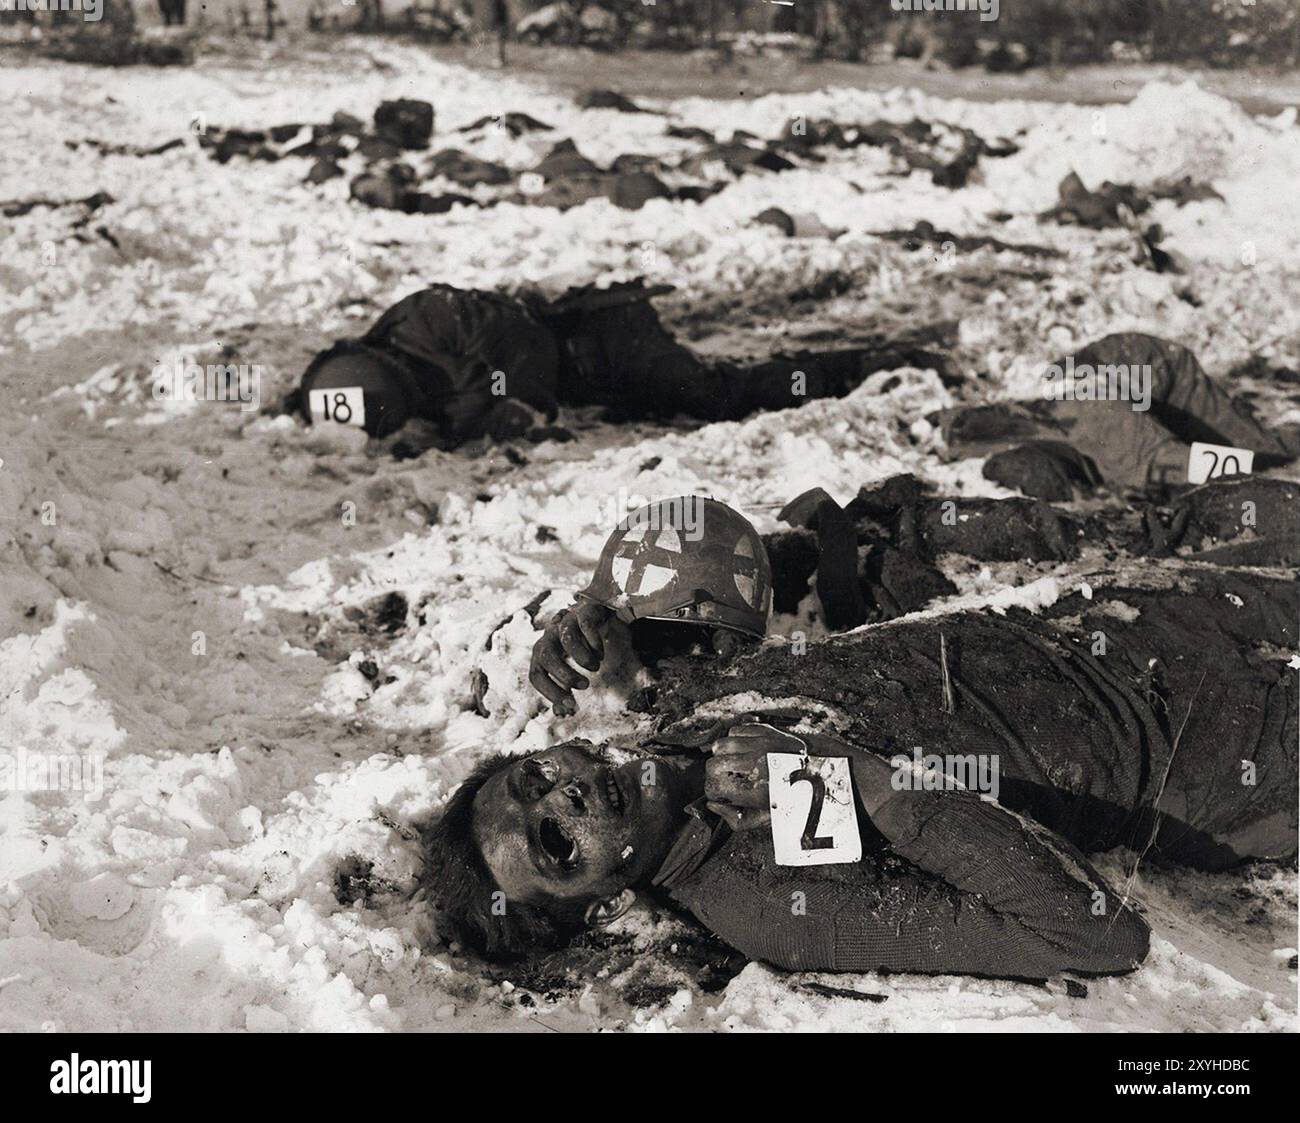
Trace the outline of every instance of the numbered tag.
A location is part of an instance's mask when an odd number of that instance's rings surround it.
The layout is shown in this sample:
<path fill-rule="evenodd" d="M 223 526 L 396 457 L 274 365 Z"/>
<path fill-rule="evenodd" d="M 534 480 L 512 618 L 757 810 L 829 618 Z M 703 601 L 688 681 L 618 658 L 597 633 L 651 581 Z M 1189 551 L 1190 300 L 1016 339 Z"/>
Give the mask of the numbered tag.
<path fill-rule="evenodd" d="M 767 753 L 772 835 L 776 862 L 785 866 L 807 866 L 852 863 L 861 859 L 862 846 L 852 788 L 849 760 L 845 758 L 811 757 L 793 753 Z"/>
<path fill-rule="evenodd" d="M 1189 456 L 1188 471 L 1188 483 L 1201 484 L 1210 479 L 1227 475 L 1248 474 L 1252 471 L 1254 451 L 1250 450 L 1200 442 L 1193 442 Z"/>
<path fill-rule="evenodd" d="M 359 387 L 339 387 L 309 391 L 309 407 L 313 421 L 330 421 L 364 428 L 366 418 L 363 390 Z"/>

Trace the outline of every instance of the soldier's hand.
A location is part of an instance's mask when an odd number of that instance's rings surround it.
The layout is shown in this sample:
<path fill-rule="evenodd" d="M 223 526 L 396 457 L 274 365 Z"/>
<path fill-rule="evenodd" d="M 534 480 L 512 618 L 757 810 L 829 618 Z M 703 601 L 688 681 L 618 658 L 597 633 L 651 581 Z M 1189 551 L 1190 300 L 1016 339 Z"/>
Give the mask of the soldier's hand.
<path fill-rule="evenodd" d="M 792 739 L 766 727 L 741 725 L 733 728 L 727 736 L 714 743 L 711 756 L 705 767 L 705 792 L 707 807 L 737 831 L 766 827 L 770 822 L 770 800 L 766 755 L 770 752 L 790 752 Z"/>
<path fill-rule="evenodd" d="M 544 423 L 545 418 L 541 413 L 522 401 L 512 398 L 504 398 L 489 411 L 484 423 L 486 434 L 495 440 L 504 441 L 522 435 L 535 426 Z"/>
<path fill-rule="evenodd" d="M 604 658 L 605 648 L 605 633 L 614 617 L 612 612 L 602 605 L 587 601 L 582 601 L 559 613 L 548 623 L 533 649 L 529 675 L 529 683 L 551 703 L 557 715 L 568 716 L 576 713 L 576 700 L 572 691 L 586 689 L 590 680 L 578 671 L 571 663 L 591 672 L 598 671 Z"/>

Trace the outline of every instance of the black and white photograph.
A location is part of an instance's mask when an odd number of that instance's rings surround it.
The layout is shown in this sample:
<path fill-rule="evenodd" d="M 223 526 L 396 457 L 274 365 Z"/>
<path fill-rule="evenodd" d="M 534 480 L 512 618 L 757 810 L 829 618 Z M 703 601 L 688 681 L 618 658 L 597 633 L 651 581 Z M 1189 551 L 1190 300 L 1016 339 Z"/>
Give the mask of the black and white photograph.
<path fill-rule="evenodd" d="M 0 0 L 0 1029 L 46 1050 L 21 1072 L 34 1094 L 153 1101 L 188 1034 L 213 1035 L 214 1059 L 256 1034 L 866 1034 L 919 1051 L 918 1034 L 989 1050 L 991 1034 L 1022 1036 L 1019 1068 L 1063 1076 L 1056 1034 L 1106 1036 L 1112 1059 L 1084 1062 L 1096 1099 L 1249 1097 L 1253 1043 L 1296 1031 L 1300 638 L 1300 3 L 1277 0 Z"/>

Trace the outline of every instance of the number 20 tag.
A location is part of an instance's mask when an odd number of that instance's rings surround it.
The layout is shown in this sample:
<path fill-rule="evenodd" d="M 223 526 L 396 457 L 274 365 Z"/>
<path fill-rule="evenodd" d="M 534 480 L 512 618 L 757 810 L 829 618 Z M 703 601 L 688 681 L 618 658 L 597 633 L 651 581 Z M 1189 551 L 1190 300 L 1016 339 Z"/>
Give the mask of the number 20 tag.
<path fill-rule="evenodd" d="M 790 753 L 767 753 L 767 760 L 773 846 L 777 864 L 787 866 L 810 866 L 851 863 L 861 859 L 862 845 L 847 758 L 811 757 Z"/>
<path fill-rule="evenodd" d="M 309 408 L 313 421 L 330 421 L 364 428 L 366 418 L 363 390 L 359 387 L 337 387 L 326 389 L 314 389 L 309 392 Z"/>
<path fill-rule="evenodd" d="M 1244 449 L 1201 442 L 1193 442 L 1190 449 L 1188 467 L 1188 483 L 1193 484 L 1203 484 L 1209 479 L 1227 475 L 1250 474 L 1253 466 L 1254 450 Z"/>

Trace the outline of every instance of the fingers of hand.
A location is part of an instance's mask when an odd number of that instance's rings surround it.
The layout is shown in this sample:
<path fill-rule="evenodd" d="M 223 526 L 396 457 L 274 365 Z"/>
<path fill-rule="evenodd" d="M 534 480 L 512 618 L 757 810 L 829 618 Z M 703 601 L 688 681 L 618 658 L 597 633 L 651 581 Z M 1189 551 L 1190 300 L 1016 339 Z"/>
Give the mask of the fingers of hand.
<path fill-rule="evenodd" d="M 540 665 L 548 675 L 563 687 L 570 689 L 585 689 L 588 685 L 588 680 L 579 672 L 570 666 L 565 658 L 566 650 L 562 630 L 565 624 L 561 623 L 552 626 L 534 648 L 534 666 Z"/>
<path fill-rule="evenodd" d="M 796 745 L 792 751 L 792 742 L 769 731 L 760 730 L 756 733 L 740 735 L 735 729 L 713 743 L 712 751 L 715 756 L 736 755 L 763 755 L 769 752 L 780 752 L 799 751 Z"/>
<path fill-rule="evenodd" d="M 576 703 L 571 693 L 554 681 L 538 663 L 534 662 L 529 675 L 530 685 L 555 706 L 556 714 L 566 712 L 571 713 L 576 712 Z M 564 711 L 560 710 L 563 705 Z"/>
<path fill-rule="evenodd" d="M 598 671 L 601 660 L 600 654 L 590 645 L 577 615 L 569 612 L 558 623 L 559 640 L 565 654 L 575 662 L 589 671 Z"/>
<path fill-rule="evenodd" d="M 597 670 L 604 657 L 604 629 L 612 618 L 612 613 L 604 606 L 590 601 L 576 607 L 574 614 L 584 639 L 596 658 L 596 666 L 590 669 Z"/>

